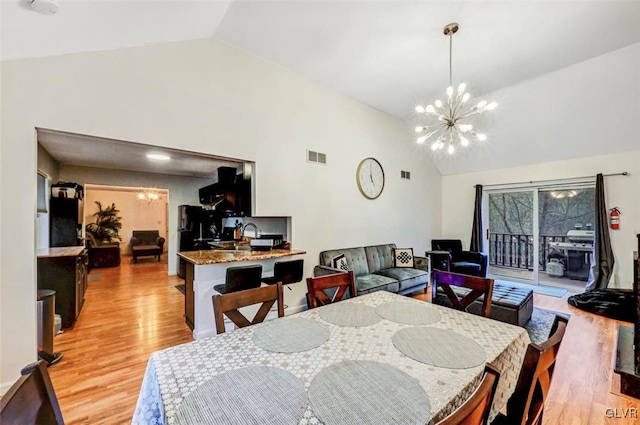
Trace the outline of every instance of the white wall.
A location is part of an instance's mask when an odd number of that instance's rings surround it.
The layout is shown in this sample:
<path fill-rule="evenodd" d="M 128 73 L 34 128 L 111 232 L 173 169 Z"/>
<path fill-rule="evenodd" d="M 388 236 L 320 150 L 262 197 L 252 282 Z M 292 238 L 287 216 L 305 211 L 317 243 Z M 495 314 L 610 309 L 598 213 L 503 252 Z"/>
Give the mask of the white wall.
<path fill-rule="evenodd" d="M 443 177 L 442 196 L 443 215 L 442 220 L 442 237 L 462 239 L 467 248 L 470 240 L 472 219 L 474 206 L 474 184 L 485 185 L 555 179 L 567 179 L 588 176 L 594 176 L 598 173 L 608 174 L 627 171 L 631 175 L 605 177 L 605 188 L 607 208 L 617 206 L 622 212 L 620 230 L 610 232 L 615 259 L 614 278 L 611 287 L 631 288 L 633 277 L 632 252 L 637 249 L 636 234 L 640 232 L 640 150 L 631 152 L 552 162 L 542 164 L 463 174 Z"/>
<path fill-rule="evenodd" d="M 294 247 L 307 250 L 305 272 L 309 276 L 321 249 L 391 242 L 425 251 L 428 241 L 440 233 L 440 195 L 441 177 L 430 161 L 416 149 L 413 138 L 402 121 L 314 84 L 295 73 L 211 39 L 191 41 L 2 63 L 1 146 L 0 159 L 2 251 L 0 349 L 0 383 L 7 385 L 17 378 L 20 368 L 35 358 L 35 304 L 34 241 L 36 144 L 34 126 L 176 148 L 256 161 L 256 216 L 292 216 Z M 373 201 L 364 200 L 355 184 L 355 171 L 360 160 L 371 155 L 380 160 L 388 180 L 380 199 Z M 305 162 L 306 148 L 329 154 L 327 167 Z M 400 169 L 411 171 L 411 181 L 400 181 Z M 297 294 L 301 303 L 304 292 Z"/>
<path fill-rule="evenodd" d="M 94 184 L 112 186 L 147 187 L 169 190 L 169 212 L 168 219 L 169 235 L 167 239 L 168 255 L 168 274 L 175 274 L 177 267 L 176 252 L 178 244 L 178 206 L 183 204 L 190 205 L 200 205 L 198 189 L 213 183 L 214 179 L 159 174 L 97 168 L 62 165 L 60 169 L 60 178 L 66 181 L 71 181 L 83 184 Z M 125 244 L 121 245 L 121 249 L 125 249 L 132 234 L 123 232 L 121 235 Z M 85 204 L 85 210 L 90 209 L 92 212 L 96 205 L 89 198 Z"/>

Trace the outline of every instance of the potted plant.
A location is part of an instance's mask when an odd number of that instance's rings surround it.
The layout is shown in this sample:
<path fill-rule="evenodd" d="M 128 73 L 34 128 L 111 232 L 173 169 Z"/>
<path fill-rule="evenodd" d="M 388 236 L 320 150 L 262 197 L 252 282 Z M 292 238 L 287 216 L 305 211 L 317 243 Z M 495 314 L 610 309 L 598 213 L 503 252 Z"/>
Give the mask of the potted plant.
<path fill-rule="evenodd" d="M 90 241 L 89 259 L 91 267 L 114 267 L 120 265 L 120 252 L 119 241 L 122 241 L 118 231 L 123 227 L 121 221 L 122 217 L 118 216 L 119 210 L 116 208 L 114 203 L 103 208 L 101 202 L 95 201 L 98 211 L 91 215 L 95 218 L 95 222 L 89 224 L 85 227 L 87 239 Z"/>
<path fill-rule="evenodd" d="M 118 231 L 122 228 L 121 219 L 123 218 L 117 215 L 120 211 L 116 208 L 114 203 L 108 206 L 103 209 L 101 202 L 95 201 L 98 208 L 98 211 L 91 216 L 95 218 L 95 222 L 87 225 L 86 230 L 87 236 L 95 245 L 113 243 L 115 240 L 122 241 Z"/>

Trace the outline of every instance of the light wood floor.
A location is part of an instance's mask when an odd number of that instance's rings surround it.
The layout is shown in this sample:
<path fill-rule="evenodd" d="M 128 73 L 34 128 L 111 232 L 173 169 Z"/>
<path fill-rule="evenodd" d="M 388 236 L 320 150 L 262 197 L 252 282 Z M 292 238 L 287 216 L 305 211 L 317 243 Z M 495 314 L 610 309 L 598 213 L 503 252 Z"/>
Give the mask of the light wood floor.
<path fill-rule="evenodd" d="M 67 424 L 130 424 L 149 355 L 156 350 L 191 341 L 191 334 L 183 320 L 183 297 L 173 286 L 182 282 L 179 278 L 166 276 L 166 264 L 130 265 L 128 257 L 123 257 L 123 265 L 118 268 L 93 269 L 89 276 L 100 276 L 100 280 L 90 281 L 83 310 L 74 328 L 55 337 L 55 349 L 64 353 L 63 360 L 49 369 Z M 616 415 L 623 416 L 622 409 L 635 408 L 640 412 L 640 401 L 611 394 L 612 366 L 615 351 L 615 329 L 618 322 L 579 311 L 568 306 L 565 299 L 536 295 L 534 302 L 537 307 L 566 312 L 573 314 L 559 356 L 550 396 L 545 411 L 544 425 L 606 425 L 640 424 L 640 419 L 606 418 L 606 408 L 617 408 Z"/>

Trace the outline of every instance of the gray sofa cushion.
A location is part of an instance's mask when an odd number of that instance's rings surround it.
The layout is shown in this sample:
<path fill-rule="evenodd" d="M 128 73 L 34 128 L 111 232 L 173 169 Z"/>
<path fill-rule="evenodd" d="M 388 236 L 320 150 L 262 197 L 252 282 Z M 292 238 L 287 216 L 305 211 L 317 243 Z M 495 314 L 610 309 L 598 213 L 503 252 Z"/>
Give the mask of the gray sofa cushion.
<path fill-rule="evenodd" d="M 428 277 L 428 273 L 425 271 L 413 268 L 389 268 L 376 272 L 376 273 L 399 281 L 399 290 L 401 291 L 424 283 Z"/>
<path fill-rule="evenodd" d="M 365 275 L 356 277 L 355 281 L 357 294 L 360 295 L 381 290 L 385 290 L 389 292 L 397 293 L 399 289 L 398 281 L 392 278 L 376 274 L 367 274 Z"/>
<path fill-rule="evenodd" d="M 370 246 L 365 247 L 366 256 L 368 265 L 369 273 L 376 273 L 381 270 L 390 268 L 394 266 L 393 261 L 393 250 L 397 246 L 394 244 L 386 244 L 382 245 Z"/>
<path fill-rule="evenodd" d="M 364 247 L 358 247 L 356 248 L 350 248 L 322 251 L 320 254 L 320 259 L 321 265 L 331 267 L 333 258 L 338 255 L 344 254 L 350 269 L 353 270 L 356 277 L 369 274 L 370 273 L 367 261 Z"/>

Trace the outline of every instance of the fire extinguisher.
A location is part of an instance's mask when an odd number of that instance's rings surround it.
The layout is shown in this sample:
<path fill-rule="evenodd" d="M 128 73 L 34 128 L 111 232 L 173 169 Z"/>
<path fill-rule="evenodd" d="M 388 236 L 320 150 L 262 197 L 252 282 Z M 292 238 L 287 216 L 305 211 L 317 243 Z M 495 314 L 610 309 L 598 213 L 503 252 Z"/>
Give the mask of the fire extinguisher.
<path fill-rule="evenodd" d="M 610 209 L 610 225 L 611 229 L 616 230 L 618 230 L 620 226 L 620 211 L 616 208 L 618 207 L 613 207 L 615 208 Z"/>

